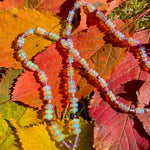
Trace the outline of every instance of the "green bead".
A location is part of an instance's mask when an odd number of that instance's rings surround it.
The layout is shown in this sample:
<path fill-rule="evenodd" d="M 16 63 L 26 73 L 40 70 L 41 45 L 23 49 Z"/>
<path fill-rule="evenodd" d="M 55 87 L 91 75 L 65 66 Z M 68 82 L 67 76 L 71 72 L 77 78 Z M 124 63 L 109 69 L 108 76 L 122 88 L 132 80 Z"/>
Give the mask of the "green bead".
<path fill-rule="evenodd" d="M 59 142 L 63 140 L 64 139 L 64 135 L 63 134 L 59 134 L 56 138 L 57 141 Z"/>
<path fill-rule="evenodd" d="M 45 119 L 50 120 L 53 118 L 53 115 L 49 113 L 46 113 L 45 115 Z"/>
<path fill-rule="evenodd" d="M 73 130 L 73 134 L 77 135 L 82 131 L 80 130 L 82 129 L 78 128 Z"/>
<path fill-rule="evenodd" d="M 28 68 L 32 63 L 31 61 L 28 61 L 27 64 Z"/>
<path fill-rule="evenodd" d="M 72 108 L 76 107 L 74 108 L 78 107 L 78 104 L 77 103 L 74 103 L 70 104 L 70 107 L 74 107 Z"/>
<path fill-rule="evenodd" d="M 55 124 L 51 126 L 50 129 L 52 131 L 57 130 L 58 129 L 58 125 L 56 124 Z"/>
<path fill-rule="evenodd" d="M 50 114 L 54 113 L 53 112 L 53 110 L 51 108 L 50 110 L 46 110 L 45 113 Z"/>
<path fill-rule="evenodd" d="M 55 135 L 53 136 L 56 136 L 62 132 L 60 131 L 62 130 L 58 129 L 56 130 L 55 130 L 53 134 Z"/>
<path fill-rule="evenodd" d="M 51 95 L 53 93 L 50 91 L 45 91 L 44 93 L 45 97 L 47 95 Z"/>

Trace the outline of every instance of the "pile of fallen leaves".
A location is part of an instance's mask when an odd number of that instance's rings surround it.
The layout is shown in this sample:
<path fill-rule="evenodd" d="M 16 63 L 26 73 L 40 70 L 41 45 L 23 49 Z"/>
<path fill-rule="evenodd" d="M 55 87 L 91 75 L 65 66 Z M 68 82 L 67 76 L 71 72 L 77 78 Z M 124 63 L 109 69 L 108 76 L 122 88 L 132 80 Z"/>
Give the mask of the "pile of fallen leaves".
<path fill-rule="evenodd" d="M 46 123 L 43 119 L 43 113 L 42 109 L 43 105 L 41 98 L 40 90 L 41 86 L 36 77 L 35 73 L 25 69 L 18 59 L 15 48 L 17 37 L 26 30 L 30 28 L 41 27 L 50 32 L 54 32 L 63 37 L 66 23 L 66 19 L 69 11 L 73 6 L 75 0 L 22 0 L 5 0 L 0 2 L 0 70 L 2 74 L 0 81 L 0 149 L 3 150 L 45 150 L 66 149 L 56 142 L 52 136 Z M 126 42 L 121 42 L 115 38 L 108 32 L 103 29 L 105 25 L 101 22 L 92 14 L 85 14 L 83 8 L 79 11 L 76 11 L 75 18 L 73 22 L 73 32 L 71 36 L 73 40 L 75 48 L 79 50 L 81 57 L 84 57 L 89 64 L 93 68 L 98 72 L 100 76 L 107 80 L 108 86 L 116 95 L 119 101 L 132 106 L 148 107 L 150 94 L 150 74 L 141 67 L 141 63 L 137 58 L 133 47 L 131 51 Z M 77 150 L 91 150 L 95 148 L 97 150 L 118 150 L 146 150 L 150 149 L 150 113 L 138 115 L 125 114 L 115 110 L 107 103 L 103 97 L 103 93 L 99 93 L 93 83 L 82 70 L 81 66 L 75 62 L 75 79 L 78 88 L 77 95 L 80 98 L 84 98 L 93 91 L 94 95 L 90 101 L 89 110 L 90 117 L 94 120 L 94 124 L 85 120 L 80 117 L 81 125 L 80 144 Z M 48 76 L 48 84 L 52 87 L 53 103 L 55 110 L 55 117 L 53 121 L 58 123 L 67 140 L 71 142 L 72 136 L 70 130 L 70 119 L 61 120 L 68 102 L 68 98 L 61 89 L 66 88 L 66 52 L 59 48 L 59 44 L 39 36 L 34 35 L 27 38 L 23 47 L 29 59 L 34 61 Z M 141 42 L 146 48 L 149 57 L 150 39 L 149 41 L 150 30 L 145 30 L 135 33 L 135 22 L 128 20 L 115 20 L 113 22 L 118 30 L 124 33 L 128 38 L 133 37 Z M 124 0 L 113 0 L 109 1 L 105 0 L 86 0 L 92 2 L 96 7 L 107 15 L 115 8 L 121 4 Z"/>

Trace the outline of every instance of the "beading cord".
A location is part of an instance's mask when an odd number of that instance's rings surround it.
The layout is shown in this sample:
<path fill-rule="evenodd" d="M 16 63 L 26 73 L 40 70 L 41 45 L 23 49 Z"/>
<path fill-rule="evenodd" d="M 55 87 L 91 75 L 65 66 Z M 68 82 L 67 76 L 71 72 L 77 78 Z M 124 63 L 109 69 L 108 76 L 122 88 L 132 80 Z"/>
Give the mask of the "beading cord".
<path fill-rule="evenodd" d="M 80 53 L 75 49 L 71 38 L 70 37 L 72 26 L 71 26 L 75 12 L 75 10 L 83 6 L 87 7 L 90 13 L 95 12 L 97 17 L 104 22 L 115 36 L 120 40 L 128 41 L 129 45 L 132 46 L 136 46 L 138 47 L 142 62 L 144 62 L 146 67 L 150 70 L 150 61 L 147 60 L 147 57 L 145 49 L 139 41 L 132 39 L 134 38 L 128 38 L 130 39 L 125 38 L 125 35 L 120 32 L 115 30 L 115 26 L 110 20 L 105 17 L 103 13 L 99 11 L 90 3 L 77 1 L 74 5 L 73 9 L 69 12 L 68 19 L 67 17 L 68 24 L 66 27 L 65 33 L 67 37 L 66 39 L 61 39 L 57 34 L 50 32 L 50 33 L 46 31 L 46 30 L 39 27 L 38 28 L 30 29 L 24 32 L 18 39 L 18 51 L 20 59 L 23 61 L 30 70 L 37 72 L 39 79 L 42 84 L 43 95 L 44 95 L 43 99 L 47 101 L 47 104 L 45 106 L 45 114 L 44 118 L 49 121 L 50 126 L 51 125 L 50 129 L 55 137 L 56 137 L 56 141 L 61 142 L 67 149 L 71 149 L 73 150 L 78 146 L 79 142 L 79 134 L 81 131 L 79 121 L 79 119 L 75 117 L 78 110 L 78 98 L 75 97 L 76 89 L 76 87 L 75 82 L 73 78 L 74 74 L 74 69 L 72 65 L 74 61 L 73 57 L 77 58 L 80 63 L 83 67 L 94 79 L 98 81 L 100 85 L 104 90 L 112 103 L 113 103 L 120 108 L 123 112 L 130 113 L 144 113 L 149 112 L 149 109 L 145 108 L 130 108 L 130 106 L 126 106 L 125 104 L 119 102 L 111 90 L 108 89 L 106 81 L 102 78 L 100 77 L 96 71 L 89 67 L 89 65 L 84 58 L 81 58 Z M 34 63 L 28 60 L 26 55 L 22 47 L 25 39 L 28 35 L 29 36 L 34 34 L 41 35 L 49 39 L 53 40 L 60 41 L 60 42 L 64 48 L 68 49 L 69 54 L 68 55 L 68 67 L 67 74 L 69 79 L 68 84 L 68 92 L 70 95 L 70 103 L 71 111 L 73 115 L 72 124 L 73 134 L 76 135 L 74 139 L 71 144 L 68 144 L 64 139 L 64 135 L 62 134 L 60 129 L 59 129 L 57 124 L 52 124 L 51 120 L 53 117 L 53 106 L 51 103 L 53 98 L 52 95 L 51 88 L 48 84 L 47 81 L 48 79 L 45 73 Z"/>

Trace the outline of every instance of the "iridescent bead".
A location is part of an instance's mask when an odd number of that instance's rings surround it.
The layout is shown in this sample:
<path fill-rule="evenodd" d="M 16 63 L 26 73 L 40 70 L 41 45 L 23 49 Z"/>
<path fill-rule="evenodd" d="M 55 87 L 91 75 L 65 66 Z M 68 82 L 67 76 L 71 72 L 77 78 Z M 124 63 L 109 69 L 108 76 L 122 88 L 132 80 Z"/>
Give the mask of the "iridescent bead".
<path fill-rule="evenodd" d="M 47 91 L 51 89 L 52 88 L 48 85 L 47 85 L 43 87 L 43 91 Z"/>
<path fill-rule="evenodd" d="M 39 77 L 42 83 L 47 82 L 48 79 L 43 71 L 39 71 L 38 74 Z"/>
<path fill-rule="evenodd" d="M 37 31 L 39 34 L 46 35 L 47 31 L 44 29 L 39 27 L 38 26 Z"/>
<path fill-rule="evenodd" d="M 94 76 L 95 77 L 99 76 L 98 75 L 98 74 L 95 70 L 91 69 L 88 70 L 88 71 L 90 75 Z"/>
<path fill-rule="evenodd" d="M 77 10 L 79 7 L 77 3 L 74 3 L 74 6 Z"/>
<path fill-rule="evenodd" d="M 73 63 L 74 62 L 73 57 L 68 57 L 68 63 Z"/>
<path fill-rule="evenodd" d="M 24 38 L 23 37 L 19 37 L 17 45 L 20 47 L 22 47 L 24 42 Z"/>
<path fill-rule="evenodd" d="M 68 46 L 68 42 L 66 40 L 62 39 L 61 38 L 61 43 L 64 48 L 67 48 Z"/>
<path fill-rule="evenodd" d="M 78 98 L 74 97 L 70 99 L 70 100 L 71 103 L 76 102 L 74 103 L 78 102 Z"/>
<path fill-rule="evenodd" d="M 90 12 L 92 12 L 97 9 L 90 3 L 88 3 L 87 7 L 89 11 Z"/>
<path fill-rule="evenodd" d="M 126 112 L 128 112 L 130 109 L 130 107 L 127 107 L 123 110 Z"/>
<path fill-rule="evenodd" d="M 139 108 L 135 108 L 135 113 L 140 113 L 140 109 Z"/>
<path fill-rule="evenodd" d="M 75 81 L 73 80 L 71 80 L 67 83 L 70 85 L 74 85 L 75 83 Z"/>
<path fill-rule="evenodd" d="M 76 129 L 80 127 L 80 124 L 73 124 L 72 127 L 74 129 Z"/>
<path fill-rule="evenodd" d="M 81 122 L 80 121 L 78 118 L 75 118 L 71 121 L 73 125 L 74 124 Z"/>
<path fill-rule="evenodd" d="M 115 96 L 112 92 L 113 91 L 108 91 L 107 94 L 109 97 L 111 101 L 116 101 L 116 97 Z"/>
<path fill-rule="evenodd" d="M 150 68 L 150 61 L 146 61 L 145 64 L 147 68 Z"/>
<path fill-rule="evenodd" d="M 61 141 L 64 139 L 64 135 L 63 134 L 59 134 L 56 138 L 56 141 L 60 142 Z"/>
<path fill-rule="evenodd" d="M 67 17 L 67 21 L 72 22 L 73 21 L 73 17 L 69 17 L 71 16 Z"/>
<path fill-rule="evenodd" d="M 77 135 L 82 131 L 80 130 L 82 129 L 78 128 L 73 130 L 73 134 Z"/>
<path fill-rule="evenodd" d="M 62 132 L 60 131 L 62 130 L 59 129 L 55 130 L 53 134 L 55 135 L 53 136 L 56 136 L 60 134 Z"/>
<path fill-rule="evenodd" d="M 38 68 L 38 66 L 30 61 L 28 61 L 27 64 L 28 67 L 34 71 L 36 71 Z"/>
<path fill-rule="evenodd" d="M 24 60 L 28 58 L 27 57 L 24 51 L 22 50 L 24 49 L 20 49 L 19 51 L 18 49 L 19 57 L 22 59 L 20 60 Z"/>
<path fill-rule="evenodd" d="M 71 103 L 70 106 L 71 107 L 73 108 L 78 107 L 78 103 Z"/>
<path fill-rule="evenodd" d="M 103 88 L 107 87 L 107 83 L 106 82 L 103 78 L 99 78 L 98 80 L 102 87 Z"/>
<path fill-rule="evenodd" d="M 69 48 L 74 48 L 72 39 L 68 39 L 67 41 Z"/>
<path fill-rule="evenodd" d="M 122 109 L 124 105 L 122 104 L 124 103 L 120 103 L 119 102 L 118 107 Z"/>
<path fill-rule="evenodd" d="M 36 71 L 38 68 L 39 67 L 35 64 L 30 68 L 34 71 Z"/>
<path fill-rule="evenodd" d="M 74 89 L 68 89 L 68 93 L 76 93 L 76 89 L 72 88 Z"/>
<path fill-rule="evenodd" d="M 97 18 L 98 17 L 105 22 L 107 21 L 107 19 L 101 11 L 97 11 L 96 14 Z"/>
<path fill-rule="evenodd" d="M 70 11 L 69 12 L 69 16 L 71 16 L 71 17 L 75 15 L 73 14 L 75 14 L 73 10 L 72 10 Z"/>
<path fill-rule="evenodd" d="M 53 105 L 48 103 L 48 104 L 45 105 L 45 109 L 48 110 L 53 109 Z"/>
<path fill-rule="evenodd" d="M 107 26 L 111 29 L 112 29 L 116 26 L 110 21 L 112 20 L 109 19 L 105 22 Z"/>
<path fill-rule="evenodd" d="M 78 108 L 71 108 L 71 112 L 74 113 L 76 113 L 78 110 Z"/>
<path fill-rule="evenodd" d="M 58 128 L 58 124 L 53 124 L 50 128 L 51 131 L 57 130 Z"/>
<path fill-rule="evenodd" d="M 48 90 L 49 91 L 45 91 L 44 94 L 44 96 L 49 95 L 53 94 L 52 93 L 52 92 Z"/>
<path fill-rule="evenodd" d="M 53 112 L 53 110 L 51 109 L 49 110 L 45 110 L 45 113 L 48 114 L 52 114 Z"/>
<path fill-rule="evenodd" d="M 125 36 L 119 31 L 117 31 L 114 33 L 116 37 L 120 40 L 123 40 Z"/>
<path fill-rule="evenodd" d="M 128 43 L 132 46 L 136 46 L 140 44 L 140 42 L 136 40 L 131 37 L 128 39 Z"/>
<path fill-rule="evenodd" d="M 49 113 L 48 113 L 46 114 L 45 115 L 45 119 L 50 120 L 53 118 L 53 115 Z"/>
<path fill-rule="evenodd" d="M 73 55 L 77 57 L 81 54 L 74 48 L 71 48 L 70 50 L 69 48 L 69 52 L 73 54 Z"/>
<path fill-rule="evenodd" d="M 142 113 L 144 113 L 144 108 L 140 108 L 140 113 L 144 114 Z"/>
<path fill-rule="evenodd" d="M 34 34 L 34 30 L 32 29 L 30 29 L 24 32 L 25 36 L 28 36 Z"/>
<path fill-rule="evenodd" d="M 47 95 L 43 98 L 46 100 L 52 100 L 53 99 L 52 95 Z"/>
<path fill-rule="evenodd" d="M 75 90 L 76 86 L 77 85 L 72 84 L 70 85 L 68 85 L 68 87 L 69 89 L 74 88 Z"/>

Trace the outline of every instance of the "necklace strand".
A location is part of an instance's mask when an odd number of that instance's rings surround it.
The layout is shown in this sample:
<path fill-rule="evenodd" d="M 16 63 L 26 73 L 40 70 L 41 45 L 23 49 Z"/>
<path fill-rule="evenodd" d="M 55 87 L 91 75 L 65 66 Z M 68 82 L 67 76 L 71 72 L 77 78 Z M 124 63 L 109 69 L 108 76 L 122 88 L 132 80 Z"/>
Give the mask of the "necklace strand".
<path fill-rule="evenodd" d="M 146 69 L 150 69 L 150 61 L 147 60 L 147 55 L 145 49 L 139 41 L 132 39 L 134 38 L 128 38 L 130 39 L 125 38 L 125 35 L 120 32 L 115 30 L 115 26 L 110 20 L 106 18 L 102 12 L 97 10 L 91 3 L 77 1 L 74 5 L 73 9 L 70 11 L 67 19 L 68 23 L 66 27 L 65 33 L 67 37 L 67 39 L 61 39 L 57 34 L 50 32 L 50 33 L 46 31 L 46 30 L 39 27 L 38 28 L 30 29 L 24 32 L 18 39 L 18 51 L 20 59 L 23 61 L 30 70 L 37 72 L 40 81 L 42 85 L 43 95 L 44 95 L 43 99 L 47 101 L 47 104 L 45 106 L 45 113 L 44 118 L 48 121 L 51 126 L 50 129 L 53 134 L 55 137 L 57 142 L 61 142 L 67 149 L 71 149 L 74 150 L 79 144 L 79 134 L 81 131 L 79 121 L 79 119 L 75 117 L 78 110 L 78 98 L 75 97 L 76 89 L 75 81 L 73 79 L 74 73 L 74 69 L 72 65 L 74 61 L 73 57 L 77 58 L 79 62 L 88 73 L 91 76 L 96 80 L 97 80 L 100 85 L 104 90 L 106 93 L 109 100 L 125 113 L 144 113 L 149 112 L 149 109 L 145 108 L 130 108 L 130 106 L 126 106 L 125 104 L 119 102 L 111 90 L 108 89 L 106 81 L 102 78 L 100 77 L 96 71 L 89 67 L 89 65 L 84 58 L 81 58 L 80 54 L 74 47 L 72 39 L 70 38 L 72 27 L 72 23 L 76 8 L 77 9 L 78 9 L 83 6 L 86 6 L 89 12 L 89 13 L 94 12 L 95 12 L 97 17 L 107 25 L 107 26 L 111 31 L 119 40 L 123 40 L 128 42 L 128 43 L 131 47 L 134 46 L 138 47 L 141 60 L 145 65 Z M 60 129 L 59 129 L 57 124 L 54 124 L 50 121 L 53 117 L 53 106 L 51 103 L 53 98 L 52 95 L 51 88 L 48 84 L 47 81 L 48 79 L 45 73 L 35 64 L 27 59 L 27 57 L 22 47 L 24 42 L 25 38 L 34 34 L 41 35 L 51 40 L 60 41 L 60 42 L 64 48 L 68 49 L 69 54 L 67 59 L 68 63 L 67 75 L 69 79 L 68 84 L 68 92 L 70 95 L 70 103 L 71 111 L 73 115 L 73 120 L 71 121 L 72 125 L 73 135 L 74 133 L 75 137 L 71 144 L 67 144 L 69 143 L 64 140 L 64 135 L 62 134 Z"/>

